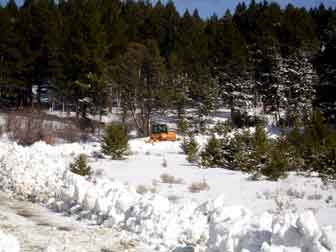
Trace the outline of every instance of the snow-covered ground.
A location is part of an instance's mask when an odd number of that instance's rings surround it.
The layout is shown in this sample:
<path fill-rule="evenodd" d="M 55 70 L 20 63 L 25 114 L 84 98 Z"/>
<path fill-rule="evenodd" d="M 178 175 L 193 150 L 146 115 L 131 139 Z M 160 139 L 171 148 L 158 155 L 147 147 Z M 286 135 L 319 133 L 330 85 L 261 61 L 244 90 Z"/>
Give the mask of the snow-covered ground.
<path fill-rule="evenodd" d="M 0 189 L 8 195 L 14 195 L 25 200 L 37 202 L 57 212 L 58 222 L 44 225 L 36 225 L 35 233 L 40 228 L 47 228 L 32 241 L 50 239 L 51 251 L 77 251 L 72 247 L 61 248 L 63 236 L 70 241 L 78 239 L 74 246 L 82 246 L 80 251 L 103 251 L 98 241 L 108 241 L 107 236 L 118 233 L 117 237 L 110 242 L 114 247 L 114 241 L 126 239 L 136 251 L 186 251 L 191 247 L 208 252 L 265 251 L 288 251 L 317 252 L 336 251 L 336 187 L 323 185 L 319 179 L 291 174 L 288 179 L 279 182 L 257 181 L 250 181 L 244 173 L 219 169 L 201 169 L 188 163 L 181 152 L 178 142 L 165 142 L 152 145 L 145 143 L 144 139 L 136 139 L 129 142 L 133 154 L 127 160 L 117 161 L 96 158 L 94 153 L 100 150 L 99 144 L 66 144 L 51 146 L 39 142 L 30 147 L 23 147 L 7 141 L 0 141 Z M 34 229 L 25 225 L 26 221 L 39 223 L 42 216 L 52 216 L 56 214 L 39 210 L 27 215 L 32 217 L 20 223 L 12 229 L 6 227 L 6 218 L 0 220 L 0 245 L 14 235 L 25 252 L 25 246 L 30 246 L 23 237 L 25 232 L 34 234 Z M 69 164 L 78 153 L 87 153 L 90 157 L 90 164 L 96 172 L 92 177 L 86 178 L 75 175 L 68 170 Z M 208 190 L 197 193 L 190 192 L 190 185 L 195 182 L 206 182 L 209 186 Z M 161 181 L 162 174 L 172 175 L 179 184 L 168 184 Z M 76 219 L 81 221 L 73 225 L 75 229 L 71 231 L 64 231 L 63 224 Z M 92 246 L 86 241 L 94 234 Z M 42 249 L 46 249 L 46 243 L 37 242 Z M 2 212 L 11 214 L 11 206 Z M 71 219 L 64 219 L 61 214 L 69 215 Z M 206 138 L 198 138 L 199 142 L 204 142 Z M 7 204 L 0 204 L 2 208 Z M 83 236 L 78 238 L 84 230 Z M 42 218 L 43 224 L 46 218 Z"/>
<path fill-rule="evenodd" d="M 18 252 L 20 251 L 20 247 L 19 243 L 15 237 L 14 236 L 5 234 L 0 230 L 0 252 L 7 252 L 9 251 L 14 252 Z"/>
<path fill-rule="evenodd" d="M 197 166 L 190 164 L 182 153 L 179 142 L 164 142 L 153 144 L 145 144 L 145 139 L 137 139 L 130 142 L 133 153 L 127 160 L 121 161 L 113 161 L 106 159 L 101 159 L 96 161 L 92 161 L 91 166 L 97 170 L 103 172 L 104 176 L 110 177 L 129 184 L 136 187 L 143 186 L 156 191 L 160 194 L 172 199 L 177 202 L 187 199 L 194 200 L 199 203 L 203 203 L 209 199 L 214 199 L 219 196 L 223 197 L 227 205 L 243 205 L 253 210 L 257 213 L 261 213 L 268 210 L 277 208 L 276 198 L 281 198 L 294 209 L 303 210 L 311 210 L 315 212 L 319 221 L 324 225 L 333 224 L 336 228 L 336 187 L 331 185 L 327 186 L 323 184 L 319 178 L 299 176 L 295 174 L 290 174 L 288 178 L 277 182 L 267 181 L 251 181 L 248 175 L 238 171 L 233 171 L 222 169 L 201 169 Z M 189 189 L 192 183 L 205 181 L 211 189 L 196 193 L 191 193 Z M 178 180 L 184 180 L 182 184 L 169 184 L 161 182 L 161 175 L 166 174 L 173 176 Z M 203 143 L 206 141 L 204 137 L 198 137 L 198 142 Z"/>
<path fill-rule="evenodd" d="M 16 252 L 20 251 L 27 252 L 59 252 L 63 251 L 70 252 L 75 252 L 82 251 L 89 252 L 106 251 L 123 251 L 131 241 L 124 235 L 118 231 L 110 228 L 105 228 L 101 226 L 89 226 L 84 223 L 79 222 L 72 218 L 57 214 L 41 206 L 25 201 L 19 201 L 8 196 L 8 194 L 0 193 L 0 252 Z M 142 250 L 139 246 L 137 251 L 149 251 L 146 249 Z"/>
<path fill-rule="evenodd" d="M 90 115 L 87 117 L 93 120 L 100 121 L 105 123 L 109 123 L 115 121 L 120 121 L 120 115 L 121 113 L 119 108 L 112 108 L 112 113 L 107 113 L 104 115 L 100 117 L 99 115 L 93 115 L 95 116 Z M 51 115 L 56 116 L 60 118 L 75 118 L 76 116 L 76 112 L 71 112 L 53 111 L 45 111 L 45 113 Z"/>

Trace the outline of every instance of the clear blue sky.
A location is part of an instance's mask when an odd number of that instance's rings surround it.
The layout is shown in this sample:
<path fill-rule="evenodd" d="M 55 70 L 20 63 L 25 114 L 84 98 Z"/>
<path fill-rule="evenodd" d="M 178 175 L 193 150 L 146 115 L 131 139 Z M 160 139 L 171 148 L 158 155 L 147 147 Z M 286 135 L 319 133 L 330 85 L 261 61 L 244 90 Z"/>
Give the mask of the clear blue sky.
<path fill-rule="evenodd" d="M 183 11 L 187 8 L 190 10 L 197 8 L 201 16 L 206 17 L 210 16 L 215 12 L 218 16 L 222 16 L 225 12 L 226 9 L 234 10 L 238 2 L 242 2 L 243 1 L 231 0 L 174 0 L 176 6 L 180 12 L 185 12 Z M 319 6 L 322 2 L 326 6 L 336 7 L 336 0 L 272 0 L 278 3 L 283 7 L 290 3 L 296 6 L 311 8 L 309 7 Z M 247 4 L 250 3 L 250 0 L 244 0 Z M 165 0 L 161 0 L 162 2 L 167 1 Z M 152 0 L 155 1 L 157 0 Z M 272 1 L 267 1 L 270 2 Z"/>
<path fill-rule="evenodd" d="M 219 16 L 223 15 L 226 9 L 234 10 L 235 7 L 239 1 L 235 0 L 174 0 L 176 6 L 181 13 L 183 13 L 187 7 L 190 11 L 196 8 L 200 11 L 199 12 L 202 17 L 207 17 L 215 13 Z M 272 0 L 279 3 L 284 8 L 288 3 L 292 3 L 293 5 L 303 7 L 301 6 L 308 7 L 317 6 L 323 3 L 328 6 L 336 7 L 336 0 Z M 17 3 L 20 4 L 24 1 L 22 0 L 17 0 Z M 243 0 L 248 4 L 251 0 Z M 0 0 L 0 2 L 4 2 L 6 0 Z M 158 0 L 153 0 L 151 1 L 155 2 Z M 168 0 L 160 0 L 164 2 Z"/>

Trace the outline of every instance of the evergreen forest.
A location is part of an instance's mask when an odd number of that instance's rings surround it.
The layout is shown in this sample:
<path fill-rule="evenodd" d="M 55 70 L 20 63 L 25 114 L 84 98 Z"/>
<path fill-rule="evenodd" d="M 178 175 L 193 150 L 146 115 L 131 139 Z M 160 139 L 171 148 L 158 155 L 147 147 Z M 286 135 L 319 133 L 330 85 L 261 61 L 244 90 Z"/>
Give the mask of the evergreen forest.
<path fill-rule="evenodd" d="M 314 110 L 321 111 L 331 123 L 336 119 L 336 10 L 322 5 L 309 9 L 295 7 L 290 4 L 284 8 L 273 2 L 262 2 L 238 3 L 234 11 L 222 10 L 223 15 L 214 15 L 205 19 L 200 17 L 198 10 L 187 10 L 182 14 L 177 11 L 173 1 L 152 3 L 148 1 L 121 0 L 27 0 L 19 7 L 14 0 L 0 6 L 0 109 L 18 109 L 28 107 L 41 108 L 46 104 L 60 104 L 67 109 L 72 105 L 79 118 L 86 118 L 89 114 L 102 115 L 115 106 L 119 106 L 126 115 L 134 118 L 141 133 L 147 136 L 149 129 L 149 122 L 154 112 L 173 110 L 180 116 L 184 114 L 187 108 L 195 108 L 201 118 L 211 115 L 218 107 L 230 108 L 233 116 L 237 113 L 241 115 L 250 109 L 278 115 L 279 121 L 283 112 L 290 118 L 306 118 Z M 49 99 L 44 99 L 47 91 Z"/>

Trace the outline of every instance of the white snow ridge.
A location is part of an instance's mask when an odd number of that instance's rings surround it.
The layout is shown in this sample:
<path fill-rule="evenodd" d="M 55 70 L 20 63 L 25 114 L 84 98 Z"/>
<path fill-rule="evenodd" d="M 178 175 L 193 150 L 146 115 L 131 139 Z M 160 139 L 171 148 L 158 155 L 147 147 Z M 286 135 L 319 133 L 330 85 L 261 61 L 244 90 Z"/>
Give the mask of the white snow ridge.
<path fill-rule="evenodd" d="M 83 152 L 90 153 L 90 148 L 76 144 L 69 144 L 54 146 L 50 146 L 43 143 L 37 143 L 30 147 L 19 146 L 14 143 L 0 143 L 0 189 L 13 193 L 26 199 L 32 199 L 45 203 L 50 207 L 58 211 L 65 212 L 87 219 L 97 224 L 118 228 L 128 231 L 132 236 L 159 251 L 184 251 L 182 247 L 194 247 L 195 251 L 218 252 L 261 252 L 319 252 L 336 251 L 336 234 L 331 228 L 320 228 L 312 212 L 295 213 L 289 212 L 273 213 L 266 213 L 256 216 L 247 209 L 239 206 L 226 206 L 223 196 L 200 205 L 191 200 L 185 200 L 179 204 L 173 204 L 166 198 L 157 194 L 139 195 L 135 189 L 120 182 L 102 178 L 88 179 L 72 173 L 68 170 L 69 162 L 72 156 Z M 4 235 L 0 230 L 0 251 L 13 252 L 19 251 L 19 246 L 15 238 Z"/>

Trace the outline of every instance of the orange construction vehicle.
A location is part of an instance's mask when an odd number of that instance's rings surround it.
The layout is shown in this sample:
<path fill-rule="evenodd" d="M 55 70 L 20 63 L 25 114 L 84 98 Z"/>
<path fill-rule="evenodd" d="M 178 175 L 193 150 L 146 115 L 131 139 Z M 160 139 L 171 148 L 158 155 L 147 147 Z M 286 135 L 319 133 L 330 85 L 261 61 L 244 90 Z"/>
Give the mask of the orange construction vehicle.
<path fill-rule="evenodd" d="M 176 132 L 174 131 L 168 131 L 168 129 L 167 125 L 163 124 L 153 124 L 152 127 L 150 137 L 151 138 L 147 141 L 150 143 L 162 141 L 176 141 L 177 137 L 176 136 Z"/>

